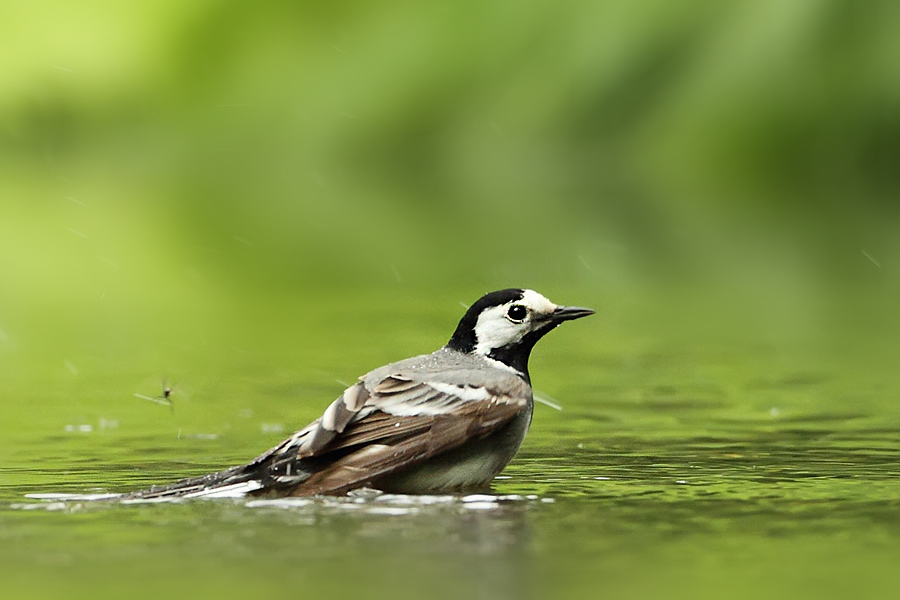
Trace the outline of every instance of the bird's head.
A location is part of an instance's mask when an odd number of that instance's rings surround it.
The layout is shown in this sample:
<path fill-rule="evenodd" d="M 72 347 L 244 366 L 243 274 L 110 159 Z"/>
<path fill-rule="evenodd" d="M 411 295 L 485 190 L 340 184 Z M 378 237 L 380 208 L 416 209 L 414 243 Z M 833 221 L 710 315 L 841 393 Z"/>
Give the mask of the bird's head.
<path fill-rule="evenodd" d="M 564 321 L 580 318 L 595 313 L 591 309 L 576 307 L 558 306 L 534 290 L 513 288 L 492 292 L 482 297 L 469 308 L 459 323 L 447 346 L 460 352 L 480 354 L 506 364 L 528 377 L 527 364 L 531 350 L 539 339 Z"/>

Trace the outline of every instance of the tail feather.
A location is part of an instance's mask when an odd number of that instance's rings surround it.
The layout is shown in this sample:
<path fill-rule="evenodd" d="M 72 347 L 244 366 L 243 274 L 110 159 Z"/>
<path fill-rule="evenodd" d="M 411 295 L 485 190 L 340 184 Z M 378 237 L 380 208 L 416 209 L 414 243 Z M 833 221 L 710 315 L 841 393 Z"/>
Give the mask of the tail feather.
<path fill-rule="evenodd" d="M 214 473 L 198 477 L 183 479 L 168 485 L 154 486 L 148 489 L 131 493 L 124 496 L 125 500 L 143 500 L 177 498 L 218 497 L 235 497 L 255 493 L 276 493 L 291 489 L 309 478 L 315 470 L 294 455 L 277 456 L 268 453 L 245 465 L 236 466 Z"/>
<path fill-rule="evenodd" d="M 167 485 L 155 485 L 147 489 L 127 494 L 123 499 L 158 499 L 195 496 L 236 485 L 245 484 L 253 480 L 245 470 L 244 466 L 239 466 L 198 477 L 183 479 Z"/>

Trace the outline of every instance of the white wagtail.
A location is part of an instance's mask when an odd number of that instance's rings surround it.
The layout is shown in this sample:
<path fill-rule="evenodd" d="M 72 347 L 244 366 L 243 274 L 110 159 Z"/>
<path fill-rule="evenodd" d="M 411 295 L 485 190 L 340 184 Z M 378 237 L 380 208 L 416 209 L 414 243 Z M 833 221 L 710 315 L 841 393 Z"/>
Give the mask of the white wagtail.
<path fill-rule="evenodd" d="M 234 496 L 248 493 L 298 496 L 345 493 L 364 486 L 395 493 L 434 493 L 483 489 L 513 459 L 532 420 L 533 399 L 528 370 L 529 354 L 537 341 L 562 322 L 591 315 L 594 311 L 586 308 L 559 306 L 533 290 L 507 289 L 486 294 L 468 309 L 446 346 L 430 354 L 418 356 L 383 366 L 361 377 L 325 410 L 321 417 L 249 463 L 206 476 L 188 479 L 129 495 L 134 498 Z"/>

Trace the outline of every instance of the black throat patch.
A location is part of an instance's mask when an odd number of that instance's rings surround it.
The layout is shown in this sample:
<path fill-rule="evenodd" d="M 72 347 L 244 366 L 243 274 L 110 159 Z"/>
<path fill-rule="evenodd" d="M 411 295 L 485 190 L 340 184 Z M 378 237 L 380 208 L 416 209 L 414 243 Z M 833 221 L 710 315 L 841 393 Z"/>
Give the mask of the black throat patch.
<path fill-rule="evenodd" d="M 548 324 L 548 325 L 532 331 L 527 334 L 518 342 L 498 348 L 492 349 L 488 356 L 511 367 L 521 373 L 525 380 L 530 384 L 530 375 L 528 371 L 528 363 L 531 352 L 537 342 L 547 333 L 555 328 L 556 324 Z"/>

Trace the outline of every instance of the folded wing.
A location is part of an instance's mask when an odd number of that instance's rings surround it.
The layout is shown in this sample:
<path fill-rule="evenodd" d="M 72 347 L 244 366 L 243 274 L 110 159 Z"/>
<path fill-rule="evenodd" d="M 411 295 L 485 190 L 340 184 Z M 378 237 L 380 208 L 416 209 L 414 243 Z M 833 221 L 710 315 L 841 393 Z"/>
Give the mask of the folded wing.
<path fill-rule="evenodd" d="M 481 438 L 507 423 L 526 407 L 527 399 L 485 387 L 459 386 L 437 382 L 419 381 L 392 374 L 373 388 L 366 408 L 374 409 L 352 422 L 323 448 L 319 456 L 335 457 L 292 491 L 293 495 L 342 493 L 354 488 L 377 483 L 378 479 L 390 475 L 460 446 L 470 440 Z"/>

